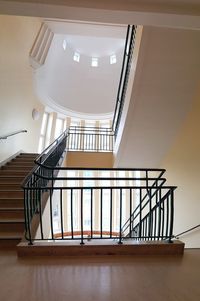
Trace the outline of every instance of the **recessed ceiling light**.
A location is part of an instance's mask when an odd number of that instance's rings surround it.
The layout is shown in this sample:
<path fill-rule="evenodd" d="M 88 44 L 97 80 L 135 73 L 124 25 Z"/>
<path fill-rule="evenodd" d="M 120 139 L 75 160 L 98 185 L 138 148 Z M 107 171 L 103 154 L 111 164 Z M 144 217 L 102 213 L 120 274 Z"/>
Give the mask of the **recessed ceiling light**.
<path fill-rule="evenodd" d="M 73 58 L 74 61 L 79 62 L 80 60 L 80 54 L 77 52 L 75 52 Z"/>
<path fill-rule="evenodd" d="M 91 65 L 93 67 L 98 67 L 98 58 L 93 58 L 92 56 Z"/>
<path fill-rule="evenodd" d="M 110 64 L 115 64 L 117 61 L 115 53 L 114 55 L 111 55 L 110 58 Z"/>

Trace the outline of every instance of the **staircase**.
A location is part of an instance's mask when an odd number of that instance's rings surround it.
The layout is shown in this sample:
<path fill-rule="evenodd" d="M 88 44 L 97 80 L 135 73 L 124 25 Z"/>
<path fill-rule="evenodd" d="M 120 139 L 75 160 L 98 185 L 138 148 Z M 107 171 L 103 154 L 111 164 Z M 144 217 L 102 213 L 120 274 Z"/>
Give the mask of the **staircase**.
<path fill-rule="evenodd" d="M 23 235 L 24 229 L 24 200 L 23 191 L 21 187 L 21 184 L 26 175 L 30 172 L 34 165 L 34 160 L 38 154 L 21 153 L 13 159 L 0 168 L 0 247 L 15 247 L 21 240 Z"/>

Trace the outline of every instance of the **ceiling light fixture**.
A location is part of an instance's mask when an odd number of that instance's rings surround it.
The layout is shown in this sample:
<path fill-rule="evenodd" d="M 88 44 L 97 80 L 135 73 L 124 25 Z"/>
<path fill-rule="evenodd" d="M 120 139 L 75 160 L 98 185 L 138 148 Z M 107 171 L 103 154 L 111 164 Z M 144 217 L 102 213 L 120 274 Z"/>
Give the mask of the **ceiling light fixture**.
<path fill-rule="evenodd" d="M 94 67 L 98 67 L 98 58 L 96 58 L 92 57 L 91 66 Z"/>
<path fill-rule="evenodd" d="M 115 53 L 114 55 L 111 55 L 110 58 L 110 64 L 115 64 L 117 61 Z"/>
<path fill-rule="evenodd" d="M 80 60 L 80 54 L 77 52 L 75 52 L 73 58 L 74 61 L 79 62 Z"/>

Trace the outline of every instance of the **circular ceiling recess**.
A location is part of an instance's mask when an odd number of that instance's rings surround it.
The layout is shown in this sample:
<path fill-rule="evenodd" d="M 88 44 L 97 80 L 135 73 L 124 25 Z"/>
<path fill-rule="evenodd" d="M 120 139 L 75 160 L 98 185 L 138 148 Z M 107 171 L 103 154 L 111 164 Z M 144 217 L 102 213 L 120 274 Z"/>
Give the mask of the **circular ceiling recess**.
<path fill-rule="evenodd" d="M 49 49 L 45 62 L 41 67 L 36 69 L 35 76 L 37 93 L 42 102 L 61 113 L 81 118 L 92 119 L 100 119 L 111 118 L 115 107 L 123 56 L 126 31 L 126 27 L 85 24 L 79 24 L 64 22 L 56 22 L 48 21 L 48 25 L 54 33 L 54 36 Z"/>

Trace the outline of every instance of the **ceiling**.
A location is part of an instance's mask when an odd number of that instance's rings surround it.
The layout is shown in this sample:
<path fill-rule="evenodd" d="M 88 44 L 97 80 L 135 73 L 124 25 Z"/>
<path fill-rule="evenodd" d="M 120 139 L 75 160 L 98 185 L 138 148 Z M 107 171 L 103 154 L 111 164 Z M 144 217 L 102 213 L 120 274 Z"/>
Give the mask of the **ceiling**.
<path fill-rule="evenodd" d="M 111 118 L 115 107 L 117 92 L 118 87 L 123 55 L 126 32 L 126 27 L 109 26 L 64 22 L 56 22 L 47 20 L 47 24 L 54 32 L 54 37 L 52 42 L 44 65 L 35 71 L 35 78 L 37 93 L 42 101 L 47 105 L 59 112 L 76 117 L 87 119 L 100 119 Z M 98 58 L 98 67 L 91 67 L 91 61 L 92 57 Z M 116 64 L 110 64 L 110 56 L 115 54 L 117 58 Z M 80 54 L 80 61 L 77 62 L 72 59 L 76 51 Z M 63 41 L 66 40 L 66 49 L 63 48 Z"/>

